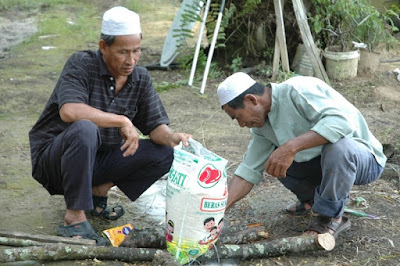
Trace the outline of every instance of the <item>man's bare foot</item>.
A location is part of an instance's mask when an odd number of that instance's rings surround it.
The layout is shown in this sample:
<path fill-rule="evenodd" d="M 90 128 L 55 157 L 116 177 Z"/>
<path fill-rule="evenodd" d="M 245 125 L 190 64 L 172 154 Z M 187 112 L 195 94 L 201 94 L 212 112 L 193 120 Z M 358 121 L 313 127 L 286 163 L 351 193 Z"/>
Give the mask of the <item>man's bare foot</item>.
<path fill-rule="evenodd" d="M 98 186 L 92 187 L 92 194 L 96 196 L 107 197 L 108 193 L 108 192 L 115 184 L 111 182 L 103 184 L 102 184 Z M 97 206 L 95 206 L 98 213 L 101 213 L 104 209 L 104 208 Z"/>
<path fill-rule="evenodd" d="M 64 219 L 64 225 L 66 225 L 66 226 L 74 224 L 83 222 L 87 220 L 84 210 L 75 210 L 67 209 L 66 212 Z"/>
<path fill-rule="evenodd" d="M 294 204 L 288 207 L 287 210 L 292 211 L 290 212 L 295 212 L 296 210 L 296 206 L 297 208 L 298 203 L 294 203 Z M 302 203 L 305 210 L 310 210 L 312 208 L 312 204 L 311 206 L 308 202 L 304 202 Z"/>
<path fill-rule="evenodd" d="M 295 203 L 286 207 L 286 212 L 292 215 L 305 215 L 310 213 L 313 203 L 312 199 L 307 201 L 303 201 L 303 202 L 298 201 Z"/>

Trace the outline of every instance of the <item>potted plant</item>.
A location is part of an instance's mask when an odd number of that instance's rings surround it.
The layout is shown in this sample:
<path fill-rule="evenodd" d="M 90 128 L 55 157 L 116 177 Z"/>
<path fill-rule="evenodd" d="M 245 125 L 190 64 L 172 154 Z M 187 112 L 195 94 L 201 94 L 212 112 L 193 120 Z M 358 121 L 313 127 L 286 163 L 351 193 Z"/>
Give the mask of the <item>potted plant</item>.
<path fill-rule="evenodd" d="M 366 44 L 369 48 L 381 41 L 388 39 L 391 35 L 385 28 L 385 24 L 383 19 L 379 12 L 366 0 L 312 0 L 313 5 L 308 14 L 311 23 L 311 27 L 318 44 L 324 51 L 325 65 L 328 76 L 333 79 L 342 79 L 356 76 L 359 57 L 359 51 L 354 46 L 353 42 L 362 43 Z"/>

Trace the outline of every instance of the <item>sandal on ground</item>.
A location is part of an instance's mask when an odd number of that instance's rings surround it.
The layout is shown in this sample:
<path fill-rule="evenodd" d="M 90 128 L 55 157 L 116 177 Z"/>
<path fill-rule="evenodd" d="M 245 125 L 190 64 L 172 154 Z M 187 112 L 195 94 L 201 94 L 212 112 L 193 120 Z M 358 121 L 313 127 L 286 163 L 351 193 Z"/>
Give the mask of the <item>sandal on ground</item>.
<path fill-rule="evenodd" d="M 314 231 L 318 233 L 319 234 L 329 233 L 330 228 L 333 232 L 334 230 L 333 236 L 336 238 L 340 233 L 340 232 L 348 230 L 351 226 L 351 224 L 350 220 L 346 217 L 342 217 L 342 219 L 341 223 L 339 223 L 333 220 L 334 219 L 329 217 L 323 216 L 316 216 L 314 221 L 313 222 L 306 231 Z"/>
<path fill-rule="evenodd" d="M 100 216 L 107 219 L 111 220 L 115 220 L 119 218 L 124 215 L 125 211 L 123 207 L 124 206 L 118 205 L 110 207 L 107 207 L 107 201 L 108 197 L 104 196 L 100 196 L 92 195 L 94 208 L 91 212 L 93 216 Z M 103 209 L 100 213 L 96 209 L 96 207 L 99 207 Z"/>
<path fill-rule="evenodd" d="M 306 203 L 310 205 L 311 206 L 313 205 L 313 200 L 303 201 L 305 202 L 297 201 L 295 207 L 295 208 L 296 209 L 292 210 L 293 204 L 288 205 L 285 210 L 286 210 L 287 213 L 294 215 L 305 215 L 310 213 L 311 212 L 311 208 L 310 209 L 306 209 L 304 205 Z"/>
<path fill-rule="evenodd" d="M 56 232 L 58 236 L 67 237 L 71 237 L 78 236 L 83 239 L 87 239 L 96 240 L 98 246 L 106 246 L 110 245 L 110 242 L 105 238 L 96 233 L 88 221 L 84 221 L 84 222 L 74 224 L 66 226 L 65 225 L 61 225 L 57 227 Z"/>

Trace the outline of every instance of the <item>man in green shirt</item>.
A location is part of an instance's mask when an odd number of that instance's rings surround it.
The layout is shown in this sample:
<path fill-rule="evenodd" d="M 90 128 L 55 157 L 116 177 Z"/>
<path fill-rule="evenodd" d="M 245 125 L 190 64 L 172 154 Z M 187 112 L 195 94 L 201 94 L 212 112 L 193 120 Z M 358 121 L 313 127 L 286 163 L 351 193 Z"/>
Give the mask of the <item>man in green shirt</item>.
<path fill-rule="evenodd" d="M 291 78 L 280 84 L 271 83 L 265 86 L 257 82 L 245 73 L 238 72 L 229 77 L 218 86 L 218 96 L 222 109 L 242 127 L 249 127 L 252 138 L 242 161 L 236 170 L 233 178 L 229 185 L 227 209 L 250 192 L 254 185 L 261 182 L 264 172 L 279 179 L 283 185 L 294 193 L 298 199 L 297 203 L 287 207 L 286 211 L 295 215 L 302 215 L 312 211 L 318 214 L 304 234 L 330 233 L 335 236 L 350 227 L 350 222 L 347 217 L 343 217 L 344 207 L 348 200 L 352 186 L 368 184 L 379 178 L 387 161 L 382 146 L 369 130 L 366 122 L 359 110 L 350 103 L 341 95 L 327 84 L 317 78 L 300 76 Z"/>

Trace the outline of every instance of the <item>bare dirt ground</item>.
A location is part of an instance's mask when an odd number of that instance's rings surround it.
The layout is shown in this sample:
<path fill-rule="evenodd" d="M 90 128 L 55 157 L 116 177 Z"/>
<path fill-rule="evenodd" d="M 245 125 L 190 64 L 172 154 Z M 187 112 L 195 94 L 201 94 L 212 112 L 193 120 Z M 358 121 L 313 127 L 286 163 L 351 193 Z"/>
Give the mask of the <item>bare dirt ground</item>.
<path fill-rule="evenodd" d="M 379 61 L 400 57 L 394 52 L 388 52 L 383 49 L 367 55 L 369 59 L 361 65 L 359 75 L 355 78 L 339 82 L 332 82 L 332 86 L 347 97 L 350 101 L 362 111 L 370 125 L 371 130 L 385 146 L 389 158 L 389 163 L 382 178 L 370 185 L 352 188 L 351 198 L 363 197 L 366 201 L 366 205 L 351 207 L 379 216 L 379 219 L 369 219 L 348 215 L 352 222 L 352 228 L 338 237 L 335 249 L 330 252 L 310 252 L 299 254 L 288 254 L 283 256 L 249 261 L 225 262 L 221 264 L 252 265 L 400 265 L 400 199 L 399 188 L 400 108 L 400 84 L 391 72 L 400 66 L 400 62 L 384 63 Z M 62 196 L 50 196 L 30 175 L 30 158 L 27 134 L 44 106 L 57 78 L 53 73 L 40 73 L 38 74 L 26 73 L 26 79 L 15 80 L 11 75 L 0 77 L 0 209 L 0 229 L 4 230 L 46 234 L 55 234 L 55 227 L 63 221 L 64 211 L 64 204 Z M 186 85 L 190 73 L 180 70 L 172 71 L 151 71 L 155 83 L 184 84 L 178 88 L 163 92 L 160 94 L 171 120 L 171 128 L 175 131 L 182 131 L 190 133 L 207 148 L 229 160 L 228 173 L 232 174 L 242 157 L 250 138 L 248 129 L 242 129 L 223 112 L 218 105 L 216 97 L 216 88 L 225 76 L 208 80 L 205 94 L 199 94 L 199 87 L 190 87 Z M 274 178 L 266 176 L 263 182 L 254 188 L 248 196 L 232 208 L 226 215 L 227 225 L 247 224 L 255 222 L 262 222 L 268 230 L 272 239 L 298 235 L 307 227 L 310 217 L 292 217 L 282 211 L 286 205 L 294 201 L 295 197 Z M 131 203 L 117 190 L 110 192 L 110 203 L 122 203 L 128 212 L 120 220 L 111 222 L 89 217 L 95 228 L 99 231 L 128 223 L 140 228 L 161 226 L 162 218 L 157 210 L 163 202 L 162 188 L 148 193 L 147 197 L 141 198 L 136 202 Z M 171 21 L 160 21 L 149 15 L 159 8 L 142 15 L 142 24 L 144 35 L 143 45 L 144 49 L 141 64 L 157 63 L 160 57 L 162 46 Z M 18 17 L 3 11 L 0 15 L 1 44 L 3 49 L 0 61 L 0 70 L 14 68 L 18 71 L 23 71 L 24 59 L 6 49 L 10 45 L 15 44 L 16 33 L 22 33 L 21 27 L 10 31 L 3 30 L 20 24 L 6 24 Z M 90 265 L 95 264 L 108 265 L 112 262 L 80 261 L 72 264 Z M 176 1 L 165 1 L 167 10 L 171 12 L 176 11 Z M 29 92 L 29 87 L 38 85 L 45 86 L 47 90 L 33 91 Z M 29 18 L 24 29 L 31 27 L 30 33 L 36 30 Z M 255 76 L 260 82 L 267 83 L 271 80 Z M 104 2 L 98 13 L 103 13 L 107 6 Z M 66 262 L 46 264 L 63 266 Z"/>

